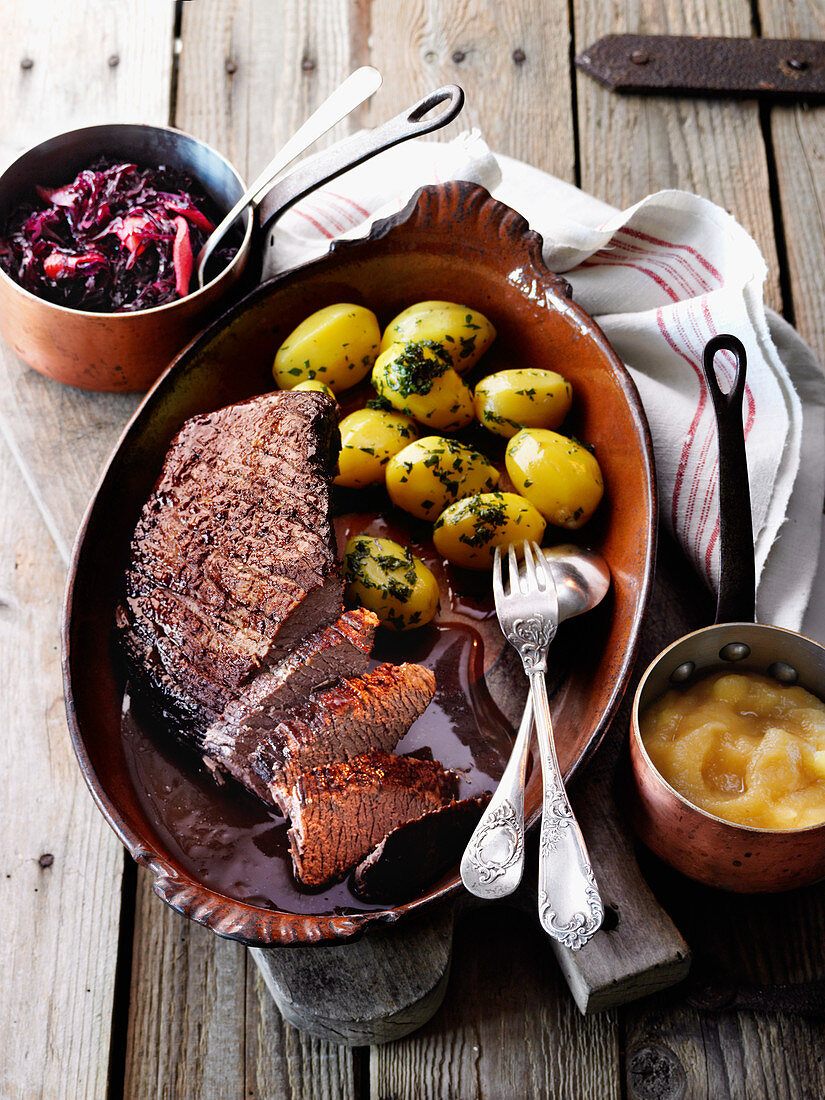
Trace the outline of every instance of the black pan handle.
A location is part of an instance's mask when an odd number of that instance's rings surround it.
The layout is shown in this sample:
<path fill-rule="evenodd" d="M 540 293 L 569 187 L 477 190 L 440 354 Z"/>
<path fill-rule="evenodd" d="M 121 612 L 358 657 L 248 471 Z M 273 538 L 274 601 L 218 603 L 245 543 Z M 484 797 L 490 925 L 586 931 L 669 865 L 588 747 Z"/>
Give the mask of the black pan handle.
<path fill-rule="evenodd" d="M 460 87 L 450 84 L 435 90 L 389 121 L 374 129 L 355 134 L 302 162 L 285 177 L 276 183 L 260 204 L 259 218 L 263 240 L 263 279 L 273 273 L 267 261 L 274 245 L 273 222 L 292 205 L 311 191 L 379 153 L 406 140 L 432 132 L 448 124 L 460 113 L 464 103 L 464 92 Z M 442 104 L 446 104 L 439 112 L 434 110 Z"/>
<path fill-rule="evenodd" d="M 734 335 L 722 334 L 711 339 L 704 348 L 703 367 L 715 411 L 719 446 L 719 494 L 721 571 L 715 623 L 755 621 L 755 572 L 752 518 L 743 421 L 743 401 L 745 389 L 747 358 L 745 347 Z M 736 362 L 736 371 L 730 391 L 725 392 L 720 387 L 714 365 L 715 356 L 721 351 L 730 351 Z"/>

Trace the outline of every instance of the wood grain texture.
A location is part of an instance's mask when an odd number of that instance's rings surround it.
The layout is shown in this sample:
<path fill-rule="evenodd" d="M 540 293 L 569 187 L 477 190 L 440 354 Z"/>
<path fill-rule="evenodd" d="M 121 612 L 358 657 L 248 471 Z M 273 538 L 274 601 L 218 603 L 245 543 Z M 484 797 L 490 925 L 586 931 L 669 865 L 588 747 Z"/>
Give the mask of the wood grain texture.
<path fill-rule="evenodd" d="M 285 1022 L 275 1004 L 258 967 L 247 952 L 246 989 L 245 1079 L 246 1096 L 266 1100 L 357 1100 L 361 1096 L 352 1052 L 347 1048 L 307 1036 Z"/>
<path fill-rule="evenodd" d="M 818 355 L 820 362 L 825 362 L 825 133 L 822 108 L 788 106 L 772 108 L 770 112 L 770 130 L 773 142 L 782 219 L 787 247 L 787 266 L 796 326 Z M 825 39 L 825 8 L 820 0 L 797 0 L 794 4 L 762 2 L 759 7 L 762 33 L 767 37 Z"/>
<path fill-rule="evenodd" d="M 184 4 L 176 124 L 213 144 L 231 160 L 245 178 L 250 179 L 273 157 L 275 152 L 360 61 L 353 63 L 350 56 L 349 0 L 324 0 L 309 5 L 296 0 L 274 4 L 269 0 L 212 0 L 207 4 Z M 343 121 L 317 143 L 320 149 L 358 128 L 358 115 Z"/>
<path fill-rule="evenodd" d="M 658 96 L 622 96 L 610 92 L 582 74 L 576 76 L 582 189 L 622 209 L 661 188 L 680 188 L 703 195 L 733 213 L 758 242 L 769 268 L 766 290 L 767 304 L 781 310 L 777 254 L 769 191 L 769 178 L 757 104 L 748 102 L 708 101 Z M 751 35 L 750 0 L 606 0 L 601 4 L 575 3 L 575 41 L 577 52 L 609 32 L 732 35 Z"/>
<path fill-rule="evenodd" d="M 23 149 L 59 132 L 111 119 L 168 124 L 174 9 L 172 2 L 147 5 L 140 0 L 84 0 L 83 6 L 57 4 L 50 0 L 3 4 L 0 44 L 0 70 L 3 74 L 3 93 L 0 97 L 0 163 L 2 167 Z"/>
<path fill-rule="evenodd" d="M 125 1094 L 131 1098 L 152 1097 L 210 1100 L 229 1095 L 241 1096 L 244 1077 L 244 1026 L 245 1004 L 244 948 L 217 936 L 165 907 L 151 892 L 151 874 L 140 868 L 136 909 L 126 1068 Z"/>
<path fill-rule="evenodd" d="M 459 1097 L 463 1100 L 541 1100 L 558 1097 L 567 1100 L 617 1100 L 621 1093 L 614 1069 L 618 1058 L 619 1028 L 614 1011 L 590 1018 L 581 1017 L 567 992 L 548 943 L 535 920 L 503 907 L 482 908 L 460 920 L 456 932 L 451 976 L 442 1010 L 419 1032 L 397 1043 L 370 1049 L 370 1096 L 375 1100 L 441 1100 L 445 1097 Z"/>
<path fill-rule="evenodd" d="M 106 1090 L 119 918 L 122 849 L 90 799 L 74 758 L 63 710 L 58 627 L 64 568 L 8 449 L 0 442 L 0 650 L 4 658 L 0 682 L 0 712 L 3 716 L 4 773 L 0 791 L 0 819 L 4 823 L 0 850 L 0 909 L 5 924 L 0 944 L 0 998 L 3 1038 L 0 1048 L 0 1095 L 28 1100 L 102 1096 Z"/>
<path fill-rule="evenodd" d="M 524 0 L 517 4 L 500 4 L 493 0 L 460 0 L 450 3 L 428 0 L 399 4 L 393 0 L 376 0 L 362 6 L 361 35 L 369 37 L 371 61 L 385 73 L 386 85 L 364 114 L 368 125 L 376 125 L 387 114 L 399 111 L 427 92 L 447 82 L 459 84 L 466 91 L 466 105 L 459 119 L 438 133 L 437 140 L 446 141 L 472 126 L 477 126 L 492 149 L 529 162 L 569 181 L 574 179 L 574 152 L 569 59 L 570 33 L 567 0 Z"/>
<path fill-rule="evenodd" d="M 358 941 L 339 946 L 311 946 L 290 949 L 254 949 L 250 952 L 285 1020 L 309 1034 L 353 1047 L 393 1041 L 415 1031 L 430 1019 L 443 1002 L 450 962 L 454 927 L 454 904 L 449 902 L 423 917 L 366 935 Z"/>

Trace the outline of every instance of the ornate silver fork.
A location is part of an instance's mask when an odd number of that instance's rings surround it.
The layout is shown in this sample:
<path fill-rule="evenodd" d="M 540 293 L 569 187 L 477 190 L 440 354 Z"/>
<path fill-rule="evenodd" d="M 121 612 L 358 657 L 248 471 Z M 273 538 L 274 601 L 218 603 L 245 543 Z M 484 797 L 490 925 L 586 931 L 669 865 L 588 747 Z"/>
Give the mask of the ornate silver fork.
<path fill-rule="evenodd" d="M 524 542 L 525 569 L 520 573 L 515 547 L 509 546 L 509 586 L 505 589 L 500 549 L 496 547 L 493 574 L 493 587 L 497 615 L 504 634 L 520 655 L 530 686 L 543 774 L 543 797 L 538 880 L 539 919 L 547 934 L 573 950 L 581 948 L 599 928 L 604 916 L 603 907 L 582 835 L 569 804 L 555 751 L 552 724 L 545 682 L 547 651 L 556 631 L 559 619 L 558 601 L 554 579 L 537 544 Z"/>

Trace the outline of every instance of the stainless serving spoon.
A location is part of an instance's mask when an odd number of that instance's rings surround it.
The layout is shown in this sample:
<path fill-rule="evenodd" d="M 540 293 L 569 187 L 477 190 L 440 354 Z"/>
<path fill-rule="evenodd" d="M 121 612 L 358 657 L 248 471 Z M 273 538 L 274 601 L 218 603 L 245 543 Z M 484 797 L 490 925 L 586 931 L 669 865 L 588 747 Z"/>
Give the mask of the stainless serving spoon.
<path fill-rule="evenodd" d="M 313 143 L 377 91 L 382 82 L 382 75 L 372 66 L 363 66 L 353 72 L 321 105 L 290 138 L 244 193 L 207 239 L 197 258 L 196 269 L 198 287 L 203 287 L 206 266 L 215 249 L 237 219 L 249 205 L 257 206 L 268 193 L 278 176 Z"/>
<path fill-rule="evenodd" d="M 529 693 L 518 732 L 507 766 L 497 788 L 466 848 L 460 866 L 461 881 L 473 895 L 486 899 L 501 898 L 514 892 L 521 881 L 524 865 L 524 790 L 533 723 L 532 701 Z M 555 581 L 560 622 L 591 610 L 605 597 L 610 585 L 610 571 L 604 559 L 593 551 L 573 545 L 562 545 L 542 551 Z"/>

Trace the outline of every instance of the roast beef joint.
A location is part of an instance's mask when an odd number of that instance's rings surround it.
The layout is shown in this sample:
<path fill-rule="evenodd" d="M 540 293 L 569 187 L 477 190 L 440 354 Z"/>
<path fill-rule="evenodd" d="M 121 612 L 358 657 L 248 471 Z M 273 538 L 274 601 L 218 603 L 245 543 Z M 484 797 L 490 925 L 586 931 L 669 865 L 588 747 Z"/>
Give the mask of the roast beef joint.
<path fill-rule="evenodd" d="M 431 670 L 415 664 L 369 664 L 377 618 L 370 610 L 343 608 L 343 586 L 332 519 L 332 484 L 339 448 L 336 403 L 323 392 L 278 391 L 189 419 L 171 442 L 159 477 L 139 516 L 131 544 L 116 626 L 132 689 L 161 721 L 164 729 L 201 755 L 220 783 L 228 776 L 288 818 L 291 853 L 296 882 L 312 890 L 340 880 L 379 849 L 390 834 L 456 803 L 459 776 L 432 760 L 394 754 L 395 747 L 432 700 L 436 682 Z"/>

